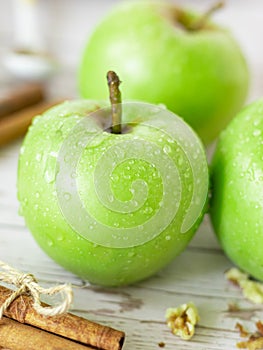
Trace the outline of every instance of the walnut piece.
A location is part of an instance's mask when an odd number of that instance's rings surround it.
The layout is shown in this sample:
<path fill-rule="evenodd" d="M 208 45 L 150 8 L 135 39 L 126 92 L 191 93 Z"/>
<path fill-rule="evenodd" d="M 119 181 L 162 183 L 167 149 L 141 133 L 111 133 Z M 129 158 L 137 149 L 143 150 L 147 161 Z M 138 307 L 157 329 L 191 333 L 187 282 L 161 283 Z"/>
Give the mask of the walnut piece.
<path fill-rule="evenodd" d="M 236 344 L 237 348 L 241 349 L 256 350 L 263 349 L 263 338 L 262 334 L 263 330 L 263 324 L 261 321 L 257 321 L 259 322 L 256 322 L 257 332 L 253 333 L 255 334 L 250 334 L 245 330 L 244 329 L 242 325 L 238 323 L 237 322 L 236 327 L 240 332 L 241 337 L 245 336 L 249 337 L 247 341 L 243 341 Z"/>
<path fill-rule="evenodd" d="M 244 326 L 239 323 L 236 323 L 236 324 L 235 328 L 239 330 L 241 338 L 242 337 L 248 337 L 249 335 L 248 331 L 243 327 Z"/>
<path fill-rule="evenodd" d="M 263 337 L 255 337 L 252 335 L 251 335 L 248 340 L 249 341 L 241 342 L 237 343 L 237 348 L 242 349 L 254 350 L 258 350 L 263 348 Z"/>
<path fill-rule="evenodd" d="M 158 345 L 160 348 L 164 348 L 165 347 L 165 343 L 163 342 L 159 342 Z"/>
<path fill-rule="evenodd" d="M 250 280 L 248 275 L 247 274 L 240 271 L 239 269 L 235 268 L 230 268 L 225 274 L 226 278 L 230 281 L 239 286 L 242 290 L 244 297 L 249 300 L 256 304 L 263 304 L 263 285 L 262 283 Z"/>
<path fill-rule="evenodd" d="M 170 328 L 173 334 L 179 336 L 185 340 L 190 340 L 193 336 L 195 332 L 195 326 L 199 320 L 198 310 L 192 302 L 190 302 L 180 306 L 176 308 L 168 308 L 166 311 L 166 318 L 168 327 Z"/>
<path fill-rule="evenodd" d="M 263 336 L 263 325 L 262 321 L 257 321 L 256 324 L 257 330 L 260 335 Z"/>
<path fill-rule="evenodd" d="M 236 312 L 240 311 L 240 309 L 237 303 L 231 302 L 233 303 L 229 303 L 228 306 L 228 312 Z"/>

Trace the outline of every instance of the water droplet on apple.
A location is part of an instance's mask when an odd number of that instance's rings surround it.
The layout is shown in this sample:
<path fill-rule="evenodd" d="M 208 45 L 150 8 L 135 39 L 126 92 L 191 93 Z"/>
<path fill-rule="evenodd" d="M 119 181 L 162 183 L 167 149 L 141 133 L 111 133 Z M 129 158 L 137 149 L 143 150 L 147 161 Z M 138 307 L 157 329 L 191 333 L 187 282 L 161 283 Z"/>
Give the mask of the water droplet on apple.
<path fill-rule="evenodd" d="M 57 152 L 53 151 L 51 151 L 50 154 L 51 157 L 57 158 L 58 154 Z"/>
<path fill-rule="evenodd" d="M 35 195 L 36 198 L 39 198 L 40 194 L 39 192 L 36 192 Z"/>
<path fill-rule="evenodd" d="M 164 238 L 168 241 L 171 240 L 171 236 L 169 235 L 168 235 Z"/>
<path fill-rule="evenodd" d="M 134 251 L 130 251 L 128 254 L 128 258 L 129 256 L 130 258 L 135 256 L 135 252 Z"/>
<path fill-rule="evenodd" d="M 199 156 L 198 153 L 194 153 L 193 155 L 193 159 L 195 159 L 195 161 L 198 157 Z"/>
<path fill-rule="evenodd" d="M 106 138 L 102 136 L 104 135 L 102 134 L 95 134 L 97 135 L 91 138 L 90 139 L 87 145 L 90 148 L 95 148 L 102 145 Z"/>
<path fill-rule="evenodd" d="M 40 162 L 42 158 L 42 154 L 41 153 L 37 153 L 35 158 L 36 160 L 36 161 Z"/>
<path fill-rule="evenodd" d="M 47 169 L 45 172 L 44 177 L 47 183 L 50 184 L 54 182 L 55 180 L 55 173 L 53 169 Z"/>
<path fill-rule="evenodd" d="M 54 243 L 52 239 L 50 238 L 48 238 L 47 243 L 48 246 L 51 247 L 55 244 Z"/>
<path fill-rule="evenodd" d="M 129 190 L 132 195 L 136 194 L 135 193 L 135 192 L 134 188 L 130 188 Z"/>
<path fill-rule="evenodd" d="M 261 135 L 261 130 L 259 129 L 257 129 L 253 131 L 253 136 L 257 137 L 257 136 Z"/>
<path fill-rule="evenodd" d="M 39 209 L 39 205 L 37 204 L 34 205 L 34 210 L 38 211 L 37 210 Z"/>
<path fill-rule="evenodd" d="M 178 164 L 180 167 L 183 163 L 183 157 L 181 156 L 179 157 L 178 158 Z"/>
<path fill-rule="evenodd" d="M 254 126 L 258 126 L 260 123 L 260 119 L 255 119 L 253 123 Z"/>
<path fill-rule="evenodd" d="M 71 155 L 70 154 L 66 154 L 64 157 L 64 162 L 66 163 L 70 162 L 71 158 Z"/>
<path fill-rule="evenodd" d="M 20 149 L 20 153 L 21 155 L 24 154 L 25 148 L 23 145 Z"/>
<path fill-rule="evenodd" d="M 63 195 L 63 198 L 66 200 L 64 201 L 69 201 L 71 198 L 71 194 L 69 192 L 65 192 Z"/>
<path fill-rule="evenodd" d="M 166 154 L 169 154 L 171 151 L 171 147 L 169 145 L 165 145 L 163 148 L 163 152 Z"/>
<path fill-rule="evenodd" d="M 71 174 L 71 178 L 74 178 L 72 179 L 77 178 L 77 172 L 75 171 L 74 170 Z"/>
<path fill-rule="evenodd" d="M 62 126 L 58 126 L 58 128 L 55 133 L 56 133 L 56 140 L 61 140 L 63 135 L 61 128 L 63 125 L 62 123 L 62 125 L 60 124 Z"/>
<path fill-rule="evenodd" d="M 114 200 L 114 199 L 113 195 L 109 195 L 108 198 L 109 202 L 111 202 L 111 204 Z"/>
<path fill-rule="evenodd" d="M 138 206 L 138 202 L 134 200 L 132 201 L 135 208 L 136 207 Z"/>
<path fill-rule="evenodd" d="M 186 178 L 189 178 L 190 177 L 190 173 L 188 169 L 187 169 L 184 174 L 185 179 Z"/>
<path fill-rule="evenodd" d="M 44 178 L 47 183 L 50 184 L 54 182 L 59 171 L 59 165 L 57 162 L 57 152 L 51 152 L 46 162 L 45 167 Z"/>
<path fill-rule="evenodd" d="M 57 240 L 61 242 L 62 241 L 64 240 L 64 237 L 62 233 L 60 231 L 57 236 Z"/>
<path fill-rule="evenodd" d="M 153 208 L 151 207 L 146 207 L 143 211 L 143 213 L 147 214 L 151 214 L 153 212 Z"/>
<path fill-rule="evenodd" d="M 129 175 L 123 175 L 123 178 L 127 180 L 130 180 L 131 178 L 131 176 Z"/>

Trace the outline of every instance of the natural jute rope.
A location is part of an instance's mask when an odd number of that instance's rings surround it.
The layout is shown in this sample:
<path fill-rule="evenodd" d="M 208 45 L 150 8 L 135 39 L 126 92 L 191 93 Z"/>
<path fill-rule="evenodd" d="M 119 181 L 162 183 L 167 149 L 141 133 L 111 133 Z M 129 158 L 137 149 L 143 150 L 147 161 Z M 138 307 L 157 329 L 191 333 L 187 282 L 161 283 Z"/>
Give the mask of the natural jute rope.
<path fill-rule="evenodd" d="M 0 319 L 2 318 L 3 314 L 6 310 L 17 297 L 24 294 L 31 295 L 33 299 L 33 308 L 40 314 L 47 316 L 53 316 L 61 314 L 67 312 L 72 302 L 73 298 L 73 294 L 71 286 L 66 284 L 53 287 L 49 288 L 44 288 L 40 286 L 35 278 L 32 274 L 28 273 L 24 273 L 17 270 L 8 265 L 0 260 L 0 275 L 0 281 L 10 284 L 14 285 L 19 288 L 12 293 L 0 307 Z M 51 306 L 41 306 L 40 295 L 43 294 L 51 296 L 58 293 L 62 293 L 63 299 L 61 303 L 53 307 Z"/>

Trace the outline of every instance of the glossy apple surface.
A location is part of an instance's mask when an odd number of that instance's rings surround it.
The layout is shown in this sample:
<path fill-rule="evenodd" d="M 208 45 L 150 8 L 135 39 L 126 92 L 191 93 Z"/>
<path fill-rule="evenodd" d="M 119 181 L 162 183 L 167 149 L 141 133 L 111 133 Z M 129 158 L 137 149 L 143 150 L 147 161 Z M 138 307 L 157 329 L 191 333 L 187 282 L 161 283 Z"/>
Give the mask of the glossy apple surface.
<path fill-rule="evenodd" d="M 192 237 L 202 219 L 206 203 L 208 187 L 208 172 L 205 153 L 200 140 L 189 126 L 180 118 L 160 107 L 142 103 L 127 103 L 122 105 L 123 113 L 124 133 L 117 135 L 109 132 L 109 113 L 107 109 L 98 109 L 104 107 L 103 103 L 82 100 L 63 103 L 35 119 L 23 143 L 19 160 L 18 183 L 18 196 L 24 218 L 28 227 L 43 250 L 62 266 L 92 283 L 115 286 L 132 283 L 154 274 L 182 251 Z"/>
<path fill-rule="evenodd" d="M 247 66 L 239 46 L 228 31 L 210 22 L 206 22 L 202 28 L 195 30 L 188 29 L 198 17 L 189 12 L 177 9 L 172 4 L 164 3 L 148 3 L 135 1 L 116 6 L 97 27 L 89 39 L 83 54 L 79 71 L 79 81 L 80 91 L 83 97 L 94 99 L 107 99 L 107 87 L 101 88 L 101 83 L 107 70 L 110 69 L 118 71 L 123 81 L 124 99 L 132 99 L 155 103 L 162 103 L 170 110 L 181 116 L 194 128 L 205 143 L 209 143 L 239 110 L 244 102 L 248 88 L 248 73 Z"/>
<path fill-rule="evenodd" d="M 214 228 L 224 250 L 231 260 L 242 269 L 256 278 L 263 280 L 263 165 L 263 100 L 260 100 L 243 109 L 222 134 L 220 138 L 212 164 L 211 173 L 212 187 L 211 215 Z"/>

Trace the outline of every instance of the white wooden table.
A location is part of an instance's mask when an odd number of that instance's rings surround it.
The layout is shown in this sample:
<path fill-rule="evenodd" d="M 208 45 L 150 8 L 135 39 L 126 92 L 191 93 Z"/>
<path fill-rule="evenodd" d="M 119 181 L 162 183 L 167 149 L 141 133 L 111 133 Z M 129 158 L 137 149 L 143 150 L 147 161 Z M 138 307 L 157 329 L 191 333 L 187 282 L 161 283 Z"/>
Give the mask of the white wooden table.
<path fill-rule="evenodd" d="M 0 149 L 0 259 L 22 270 L 33 273 L 42 284 L 51 286 L 60 283 L 69 282 L 73 284 L 75 297 L 72 312 L 97 322 L 117 328 L 126 332 L 125 350 L 149 350 L 159 349 L 158 343 L 164 342 L 166 350 L 179 349 L 214 349 L 227 350 L 236 349 L 236 343 L 241 340 L 235 326 L 236 322 L 240 322 L 251 331 L 255 331 L 255 322 L 259 319 L 263 320 L 263 306 L 254 305 L 244 299 L 240 290 L 224 279 L 224 271 L 233 265 L 224 255 L 209 225 L 207 218 L 186 250 L 166 268 L 150 279 L 126 288 L 111 289 L 92 286 L 66 271 L 55 263 L 38 247 L 18 213 L 18 202 L 16 198 L 16 179 L 18 154 L 21 140 L 16 142 Z M 225 11 L 218 15 L 218 19 L 232 29 L 246 51 L 251 70 L 252 80 L 250 100 L 263 95 L 262 40 L 262 1 L 255 0 L 253 4 L 244 0 L 238 2 L 231 0 Z M 165 322 L 165 308 L 179 305 L 192 300 L 199 310 L 201 318 L 195 334 L 191 341 L 183 341 L 171 334 Z M 61 80 L 51 86 L 51 95 L 55 95 L 58 90 L 62 96 L 71 96 L 76 92 L 72 80 Z M 74 16 L 74 12 L 68 10 L 73 25 L 68 27 L 71 35 L 72 28 L 79 25 L 80 34 L 84 23 L 88 22 L 86 17 L 89 12 L 80 7 L 76 6 L 83 15 L 83 22 L 79 20 L 80 14 Z M 60 35 L 67 28 L 68 22 L 64 15 L 59 18 L 66 25 L 58 33 L 50 26 L 55 41 L 57 35 L 57 44 L 61 40 Z M 238 303 L 239 312 L 229 312 L 229 303 Z M 73 47 L 78 35 L 67 36 L 67 40 L 72 39 L 71 46 Z M 64 56 L 64 51 L 58 44 L 58 51 Z M 82 7 L 91 3 L 82 1 Z M 73 49 L 69 51 L 79 55 L 78 51 Z M 200 3 L 190 0 L 186 3 Z M 9 25 L 9 19 L 5 23 Z"/>
<path fill-rule="evenodd" d="M 97 322 L 108 325 L 126 332 L 125 350 L 148 349 L 158 349 L 160 341 L 165 343 L 165 349 L 235 349 L 239 334 L 235 327 L 236 321 L 240 322 L 250 330 L 255 331 L 255 321 L 263 318 L 263 306 L 256 306 L 244 299 L 239 289 L 224 279 L 224 271 L 232 266 L 221 250 L 209 226 L 207 218 L 188 248 L 171 264 L 152 278 L 129 287 L 112 289 L 92 286 L 66 271 L 51 260 L 37 245 L 26 227 L 22 218 L 18 214 L 18 202 L 16 198 L 16 178 L 18 153 L 21 142 L 20 140 L 0 150 L 0 259 L 22 270 L 33 273 L 38 278 L 40 283 L 51 286 L 58 283 L 71 282 L 74 286 L 75 299 L 72 312 Z M 192 300 L 199 310 L 201 319 L 194 336 L 191 341 L 183 341 L 171 334 L 165 322 L 165 312 L 166 308 L 179 305 Z M 237 303 L 241 311 L 228 312 L 229 303 Z"/>

